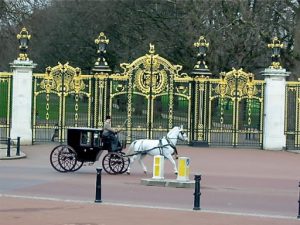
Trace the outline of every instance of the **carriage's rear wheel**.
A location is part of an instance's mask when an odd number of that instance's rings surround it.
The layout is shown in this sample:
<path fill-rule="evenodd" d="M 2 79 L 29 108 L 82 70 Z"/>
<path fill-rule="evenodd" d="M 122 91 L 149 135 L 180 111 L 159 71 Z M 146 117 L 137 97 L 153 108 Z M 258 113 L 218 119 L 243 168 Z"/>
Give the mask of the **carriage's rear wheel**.
<path fill-rule="evenodd" d="M 70 171 L 70 172 L 74 172 L 78 170 L 82 167 L 84 162 L 82 161 L 78 161 L 78 159 L 73 169 L 71 170 Z"/>
<path fill-rule="evenodd" d="M 58 145 L 60 146 L 56 146 L 52 151 L 50 155 L 50 162 L 53 168 L 59 172 L 67 172 L 61 165 L 59 162 L 60 160 L 60 153 L 62 149 L 63 149 L 65 145 Z"/>
<path fill-rule="evenodd" d="M 77 155 L 74 149 L 71 147 L 67 145 L 64 145 L 64 146 L 60 152 L 59 155 L 59 163 L 62 168 L 66 171 L 69 172 L 73 172 L 81 168 L 83 164 L 84 163 L 77 160 Z"/>
<path fill-rule="evenodd" d="M 83 164 L 84 163 L 77 160 L 77 155 L 74 149 L 71 147 L 67 145 L 59 145 L 53 149 L 50 155 L 50 160 L 52 167 L 56 170 L 60 172 L 72 172 L 77 170 L 81 168 Z"/>

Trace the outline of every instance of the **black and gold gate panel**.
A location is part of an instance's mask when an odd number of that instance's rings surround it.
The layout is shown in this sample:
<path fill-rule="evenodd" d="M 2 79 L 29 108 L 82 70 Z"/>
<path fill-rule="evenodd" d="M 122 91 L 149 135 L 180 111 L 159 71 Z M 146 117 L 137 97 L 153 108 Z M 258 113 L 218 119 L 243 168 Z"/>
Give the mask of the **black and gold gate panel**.
<path fill-rule="evenodd" d="M 114 74 L 109 77 L 109 85 L 110 107 L 109 111 L 112 115 L 113 119 L 113 125 L 122 127 L 126 120 L 127 140 L 129 141 L 142 138 L 156 139 L 166 135 L 167 131 L 176 125 L 183 125 L 185 129 L 189 129 L 189 125 L 190 89 L 189 80 L 192 80 L 185 74 L 178 74 L 182 67 L 178 65 L 173 65 L 168 61 L 155 53 L 154 46 L 150 44 L 150 48 L 149 53 L 137 59 L 130 64 L 124 63 L 120 65 L 124 70 L 122 74 Z"/>
<path fill-rule="evenodd" d="M 45 74 L 34 74 L 34 91 L 33 110 L 34 114 L 33 121 L 33 142 L 50 140 L 65 141 L 65 129 L 69 127 L 91 127 L 93 122 L 92 118 L 93 112 L 91 107 L 92 103 L 91 92 L 92 94 L 92 76 L 88 75 L 80 75 L 80 68 L 74 68 L 67 63 L 63 65 L 59 63 L 58 65 L 52 68 L 48 67 Z"/>
<path fill-rule="evenodd" d="M 238 70 L 233 69 L 233 70 L 227 73 L 221 73 L 220 79 L 216 79 L 202 78 L 196 79 L 197 103 L 196 125 L 197 137 L 199 141 L 207 141 L 209 145 L 234 146 L 242 145 L 253 146 L 261 146 L 262 144 L 263 105 L 264 83 L 261 81 L 255 81 L 253 74 L 244 72 L 242 69 Z"/>
<path fill-rule="evenodd" d="M 291 82 L 287 82 L 286 90 L 285 111 L 285 125 L 286 145 L 287 149 L 299 149 L 300 147 L 300 82 L 293 81 Z"/>
<path fill-rule="evenodd" d="M 11 114 L 12 94 L 12 74 L 2 72 L 4 73 L 0 73 L 0 140 L 6 140 L 10 135 L 10 128 Z"/>

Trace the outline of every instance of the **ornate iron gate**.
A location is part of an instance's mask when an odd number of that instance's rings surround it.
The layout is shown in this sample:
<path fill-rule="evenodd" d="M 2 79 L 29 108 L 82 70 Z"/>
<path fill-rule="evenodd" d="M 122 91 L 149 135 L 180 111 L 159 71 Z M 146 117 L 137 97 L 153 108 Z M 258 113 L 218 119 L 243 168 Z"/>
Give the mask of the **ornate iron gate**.
<path fill-rule="evenodd" d="M 157 139 L 163 136 L 174 126 L 182 125 L 189 135 L 191 141 L 205 142 L 209 145 L 262 147 L 264 81 L 256 81 L 253 74 L 234 69 L 227 73 L 222 73 L 219 79 L 210 78 L 199 75 L 193 78 L 184 73 L 180 73 L 182 66 L 172 64 L 167 60 L 155 54 L 154 46 L 150 44 L 149 53 L 135 60 L 131 63 L 121 63 L 122 73 L 110 74 L 109 71 L 97 72 L 93 75 L 80 75 L 80 68 L 74 68 L 66 64 L 60 64 L 52 68 L 48 67 L 45 74 L 34 74 L 33 127 L 33 141 L 47 141 L 55 139 L 61 142 L 65 140 L 65 128 L 77 126 L 88 127 L 103 127 L 106 114 L 112 116 L 112 126 L 123 130 L 123 138 L 129 142 L 141 138 Z"/>
<path fill-rule="evenodd" d="M 93 118 L 94 110 L 92 107 L 92 94 L 93 88 L 91 75 L 80 75 L 80 68 L 74 68 L 68 65 L 68 63 L 63 65 L 59 63 L 58 65 L 52 68 L 48 67 L 45 74 L 34 74 L 33 77 L 34 88 L 33 109 L 33 142 L 55 140 L 57 140 L 61 142 L 65 140 L 65 129 L 69 127 L 91 127 L 93 124 Z"/>
<path fill-rule="evenodd" d="M 285 125 L 286 143 L 286 147 L 289 149 L 299 149 L 300 147 L 300 82 L 287 82 L 286 90 L 286 94 L 285 119 Z"/>
<path fill-rule="evenodd" d="M 195 77 L 196 86 L 195 93 L 196 97 L 195 118 L 195 131 L 194 139 L 202 142 L 206 142 L 210 145 L 231 146 L 262 146 L 263 114 L 263 109 L 264 81 L 255 81 L 252 73 L 245 73 L 242 69 L 238 70 L 234 69 L 227 73 L 221 73 L 220 79 L 211 79 L 203 77 Z"/>
<path fill-rule="evenodd" d="M 12 74 L 8 73 L 0 73 L 0 139 L 6 139 L 10 136 L 11 120 L 11 116 L 12 90 Z"/>
<path fill-rule="evenodd" d="M 101 85 L 101 79 L 108 82 L 107 87 L 109 91 L 101 90 L 102 96 L 108 93 L 109 99 L 108 107 L 104 106 L 103 113 L 111 114 L 113 118 L 112 122 L 114 126 L 127 130 L 127 140 L 130 141 L 140 138 L 159 138 L 166 134 L 169 129 L 176 125 L 178 126 L 182 125 L 188 132 L 190 129 L 190 108 L 191 102 L 190 98 L 191 92 L 191 86 L 189 82 L 192 79 L 185 74 L 178 74 L 182 67 L 178 65 L 173 65 L 168 61 L 155 53 L 154 46 L 150 44 L 150 48 L 149 53 L 137 59 L 130 64 L 123 63 L 121 66 L 125 71 L 121 74 L 114 74 L 110 76 L 103 76 L 98 77 Z M 105 103 L 105 98 L 100 101 Z M 98 124 L 101 128 L 102 121 Z"/>

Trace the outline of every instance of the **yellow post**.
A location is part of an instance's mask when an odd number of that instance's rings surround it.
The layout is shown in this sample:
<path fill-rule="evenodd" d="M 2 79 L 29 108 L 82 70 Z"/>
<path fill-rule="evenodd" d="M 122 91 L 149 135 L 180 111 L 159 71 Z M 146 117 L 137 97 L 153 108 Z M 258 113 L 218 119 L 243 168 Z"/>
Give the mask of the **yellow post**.
<path fill-rule="evenodd" d="M 190 159 L 187 157 L 179 157 L 178 162 L 178 173 L 177 180 L 180 181 L 189 181 L 190 167 Z"/>
<path fill-rule="evenodd" d="M 154 156 L 153 167 L 153 175 L 152 179 L 164 179 L 164 156 L 160 156 L 161 155 L 157 156 Z"/>

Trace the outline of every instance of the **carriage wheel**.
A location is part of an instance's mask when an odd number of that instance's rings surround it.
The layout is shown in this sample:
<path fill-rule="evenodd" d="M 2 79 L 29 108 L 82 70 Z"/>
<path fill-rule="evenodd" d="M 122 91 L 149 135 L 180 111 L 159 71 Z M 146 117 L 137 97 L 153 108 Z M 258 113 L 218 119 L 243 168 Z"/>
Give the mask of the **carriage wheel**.
<path fill-rule="evenodd" d="M 109 153 L 105 155 L 102 161 L 102 166 L 105 171 L 109 174 L 115 174 L 115 172 L 111 169 L 110 164 L 110 160 L 111 154 Z"/>
<path fill-rule="evenodd" d="M 76 153 L 70 146 L 66 145 L 59 145 L 53 149 L 50 155 L 50 160 L 52 167 L 56 170 L 60 172 L 64 172 L 75 171 L 74 168 L 77 170 L 81 167 L 80 163 L 77 164 L 77 158 Z"/>
<path fill-rule="evenodd" d="M 118 174 L 122 173 L 124 166 L 125 162 L 124 161 L 123 155 L 119 153 L 111 153 L 110 156 L 109 165 L 111 169 L 114 173 L 114 174 Z M 126 169 L 127 171 L 127 168 Z"/>
<path fill-rule="evenodd" d="M 82 167 L 84 162 L 82 161 L 78 161 L 78 159 L 73 169 L 71 170 L 70 171 L 70 172 L 74 172 L 78 170 Z"/>
<path fill-rule="evenodd" d="M 63 146 L 60 152 L 59 153 L 59 159 L 58 161 L 61 167 L 67 172 L 72 172 L 77 170 L 81 167 L 83 163 L 77 161 L 77 155 L 74 149 L 71 147 L 67 145 L 61 145 Z"/>
<path fill-rule="evenodd" d="M 122 174 L 126 172 L 129 166 L 130 162 L 130 158 L 128 157 L 124 157 L 125 153 L 124 152 L 120 152 L 122 155 L 124 161 L 124 165 L 122 170 L 119 172 Z"/>
<path fill-rule="evenodd" d="M 52 151 L 50 155 L 50 162 L 53 168 L 59 172 L 67 172 L 61 165 L 59 162 L 60 160 L 60 153 L 64 147 L 66 145 L 58 145 L 60 146 L 56 146 Z"/>

